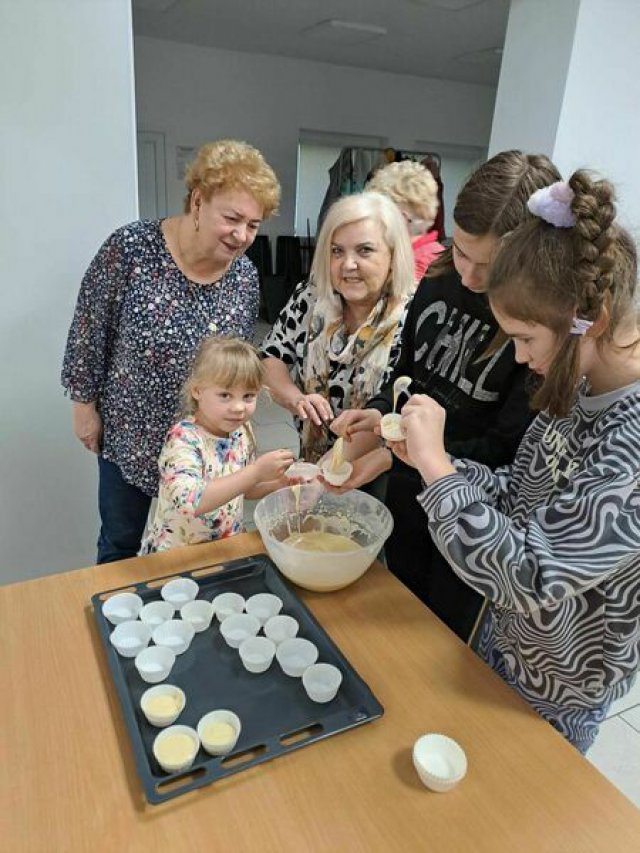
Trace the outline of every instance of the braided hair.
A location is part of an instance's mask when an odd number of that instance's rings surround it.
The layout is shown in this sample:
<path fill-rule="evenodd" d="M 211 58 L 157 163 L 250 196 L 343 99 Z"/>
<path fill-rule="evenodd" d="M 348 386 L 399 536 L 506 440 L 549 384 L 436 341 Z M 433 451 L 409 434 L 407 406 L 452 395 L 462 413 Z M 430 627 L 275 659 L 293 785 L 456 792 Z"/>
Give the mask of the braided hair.
<path fill-rule="evenodd" d="M 521 225 L 504 239 L 488 275 L 488 293 L 491 304 L 514 319 L 543 325 L 556 333 L 557 351 L 545 377 L 531 400 L 534 408 L 547 410 L 553 415 L 566 416 L 575 398 L 580 381 L 580 337 L 570 333 L 574 316 L 598 323 L 596 342 L 599 347 L 613 340 L 614 332 L 632 308 L 637 277 L 637 257 L 635 245 L 629 234 L 615 222 L 614 188 L 608 181 L 594 179 L 586 170 L 578 170 L 567 182 L 574 194 L 570 205 L 576 224 L 567 228 L 557 227 L 537 217 Z"/>

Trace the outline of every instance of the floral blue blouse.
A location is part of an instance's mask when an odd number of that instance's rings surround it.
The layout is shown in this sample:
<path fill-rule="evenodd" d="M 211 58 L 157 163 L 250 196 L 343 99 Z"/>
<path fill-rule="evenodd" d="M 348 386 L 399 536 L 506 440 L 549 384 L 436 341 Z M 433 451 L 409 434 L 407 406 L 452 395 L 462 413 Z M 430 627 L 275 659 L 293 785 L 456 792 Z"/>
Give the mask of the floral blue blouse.
<path fill-rule="evenodd" d="M 105 241 L 84 276 L 66 346 L 61 381 L 74 401 L 97 401 L 104 427 L 102 457 L 119 465 L 125 480 L 152 496 L 158 493 L 158 457 L 168 430 L 176 420 L 179 392 L 200 341 L 210 333 L 251 339 L 257 318 L 259 296 L 258 273 L 246 255 L 236 259 L 223 279 L 211 285 L 192 284 L 177 267 L 165 243 L 160 221 L 139 221 L 119 228 Z"/>

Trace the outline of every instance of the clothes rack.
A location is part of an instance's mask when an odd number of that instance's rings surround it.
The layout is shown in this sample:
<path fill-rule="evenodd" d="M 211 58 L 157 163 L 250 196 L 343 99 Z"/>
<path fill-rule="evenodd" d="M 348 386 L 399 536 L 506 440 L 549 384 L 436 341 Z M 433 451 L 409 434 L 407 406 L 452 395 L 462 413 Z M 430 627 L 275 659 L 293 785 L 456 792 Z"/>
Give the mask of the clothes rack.
<path fill-rule="evenodd" d="M 443 185 L 440 175 L 442 158 L 439 152 L 404 149 L 349 146 L 342 149 L 336 161 L 329 170 L 329 185 L 322 204 L 318 218 L 316 234 L 319 230 L 330 205 L 339 197 L 362 191 L 374 170 L 381 166 L 405 160 L 413 160 L 423 163 L 431 172 L 438 185 L 439 212 L 434 225 L 440 239 L 444 239 Z"/>

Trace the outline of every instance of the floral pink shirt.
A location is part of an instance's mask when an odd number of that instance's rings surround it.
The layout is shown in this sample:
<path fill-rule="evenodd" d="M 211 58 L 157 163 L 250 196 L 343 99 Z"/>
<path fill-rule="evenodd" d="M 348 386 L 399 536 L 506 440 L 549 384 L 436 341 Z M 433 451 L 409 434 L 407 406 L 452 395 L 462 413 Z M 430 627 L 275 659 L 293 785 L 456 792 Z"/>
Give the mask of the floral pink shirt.
<path fill-rule="evenodd" d="M 195 512 L 207 483 L 213 478 L 227 475 L 240 470 L 252 461 L 255 455 L 255 447 L 250 427 L 245 425 L 225 438 L 216 437 L 194 422 L 192 418 L 187 418 L 174 425 L 168 434 L 158 461 L 160 476 L 159 496 L 154 517 L 141 548 L 142 554 L 165 550 L 174 547 L 205 542 L 228 537 L 243 531 L 243 495 L 236 497 L 211 512 L 196 517 Z"/>

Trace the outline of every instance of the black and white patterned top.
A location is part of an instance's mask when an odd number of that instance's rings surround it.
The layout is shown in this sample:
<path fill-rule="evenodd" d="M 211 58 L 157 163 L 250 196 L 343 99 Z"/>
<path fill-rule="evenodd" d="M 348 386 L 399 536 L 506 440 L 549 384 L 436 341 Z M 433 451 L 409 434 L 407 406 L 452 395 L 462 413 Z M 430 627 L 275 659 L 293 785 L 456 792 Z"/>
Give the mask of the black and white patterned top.
<path fill-rule="evenodd" d="M 640 665 L 640 387 L 640 382 L 600 396 L 580 396 L 568 418 L 554 418 L 541 413 L 528 428 L 512 466 L 494 471 L 468 459 L 454 462 L 457 472 L 435 482 L 419 496 L 435 541 L 458 575 L 492 601 L 488 627 L 494 645 L 502 655 L 511 680 L 527 699 L 534 697 L 550 706 L 578 709 L 603 707 L 626 691 Z"/>
<path fill-rule="evenodd" d="M 176 420 L 179 391 L 189 371 L 194 352 L 204 337 L 213 333 L 251 339 L 257 318 L 259 294 L 257 273 L 251 261 L 244 256 L 234 260 L 225 276 L 213 285 L 192 284 L 177 267 L 165 243 L 160 221 L 139 221 L 119 228 L 107 239 L 91 263 L 83 279 L 65 350 L 61 381 L 73 400 L 84 402 L 96 400 L 104 425 L 102 455 L 119 466 L 126 481 L 154 496 L 158 488 L 158 457 L 168 430 Z"/>
<path fill-rule="evenodd" d="M 307 282 L 300 282 L 270 331 L 265 337 L 260 348 L 261 356 L 278 358 L 289 367 L 292 381 L 302 388 L 302 377 L 307 348 L 308 329 L 311 312 L 315 303 L 315 296 L 312 286 Z M 359 369 L 359 365 L 342 363 L 333 359 L 329 354 L 330 373 L 328 379 L 329 401 L 336 416 L 350 407 L 350 399 L 355 370 Z M 391 347 L 388 365 L 380 383 L 380 387 L 387 382 L 400 354 L 402 331 L 406 317 L 406 309 L 402 314 L 397 326 Z M 302 423 L 296 418 L 298 428 Z"/>

